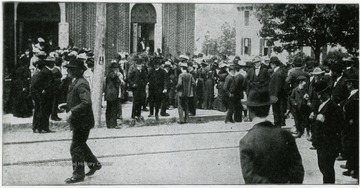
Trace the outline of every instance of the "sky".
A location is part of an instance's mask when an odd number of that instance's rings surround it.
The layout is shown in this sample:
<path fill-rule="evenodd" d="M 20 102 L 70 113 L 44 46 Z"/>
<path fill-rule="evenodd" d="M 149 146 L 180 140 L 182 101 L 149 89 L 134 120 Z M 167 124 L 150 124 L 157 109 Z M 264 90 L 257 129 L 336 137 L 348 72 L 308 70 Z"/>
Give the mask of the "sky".
<path fill-rule="evenodd" d="M 202 44 L 205 38 L 206 32 L 209 31 L 211 38 L 215 39 L 221 36 L 221 26 L 227 21 L 231 26 L 235 27 L 235 22 L 237 10 L 235 4 L 196 4 L 195 7 L 195 52 L 198 53 L 201 51 Z"/>

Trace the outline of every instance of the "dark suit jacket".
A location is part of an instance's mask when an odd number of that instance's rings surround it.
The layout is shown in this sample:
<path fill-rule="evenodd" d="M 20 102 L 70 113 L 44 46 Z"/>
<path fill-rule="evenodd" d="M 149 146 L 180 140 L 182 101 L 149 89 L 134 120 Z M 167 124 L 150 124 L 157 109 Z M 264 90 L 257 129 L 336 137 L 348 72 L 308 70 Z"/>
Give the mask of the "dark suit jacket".
<path fill-rule="evenodd" d="M 246 86 L 245 79 L 241 74 L 237 74 L 235 77 L 236 87 L 234 95 L 235 95 L 235 99 L 237 102 L 241 102 L 241 98 L 242 100 L 244 97 L 244 92 L 246 88 L 244 87 Z"/>
<path fill-rule="evenodd" d="M 119 94 L 120 80 L 118 76 L 117 76 L 115 72 L 111 71 L 106 78 L 105 95 L 105 100 L 108 101 L 116 101 L 118 98 Z"/>
<path fill-rule="evenodd" d="M 168 88 L 168 84 L 167 75 L 166 71 L 160 68 L 157 70 L 153 69 L 151 69 L 148 76 L 149 88 L 149 94 L 160 94 L 162 93 L 164 89 Z"/>
<path fill-rule="evenodd" d="M 304 171 L 301 158 L 295 140 L 289 132 L 285 130 L 275 126 L 270 121 L 267 121 L 256 124 L 240 141 L 240 156 L 242 172 L 246 184 L 271 183 L 303 183 Z"/>
<path fill-rule="evenodd" d="M 176 88 L 178 92 L 180 98 L 181 97 L 193 97 L 194 95 L 194 88 L 196 84 L 195 81 L 194 76 L 193 78 L 192 74 L 185 72 L 187 73 L 182 73 L 179 75 L 178 82 Z"/>
<path fill-rule="evenodd" d="M 133 71 L 129 72 L 128 79 L 128 81 L 130 85 L 130 88 L 133 92 L 135 97 L 136 96 L 142 96 L 145 94 L 145 90 L 147 81 L 147 71 L 144 67 L 140 72 L 139 70 L 135 68 Z"/>
<path fill-rule="evenodd" d="M 344 75 L 338 82 L 334 88 L 334 81 L 332 84 L 332 100 L 337 104 L 338 104 L 345 100 L 349 96 L 349 92 L 346 85 Z"/>
<path fill-rule="evenodd" d="M 39 73 L 37 75 L 32 82 L 32 91 L 41 95 L 41 98 L 44 99 L 48 100 L 53 97 L 54 93 L 54 83 L 55 85 L 53 74 L 47 67 L 43 67 Z"/>
<path fill-rule="evenodd" d="M 70 84 L 68 91 L 67 100 L 67 112 L 71 110 L 72 114 L 69 120 L 70 126 L 71 128 L 76 129 L 90 129 L 94 127 L 94 115 L 93 115 L 91 98 L 90 87 L 88 82 L 85 78 L 82 77 L 78 78 Z"/>
<path fill-rule="evenodd" d="M 229 74 L 225 79 L 225 83 L 224 84 L 223 89 L 228 97 L 230 97 L 231 94 L 232 96 L 232 98 L 235 93 L 236 87 L 237 87 L 235 79 L 235 76 Z"/>
<path fill-rule="evenodd" d="M 324 116 L 325 120 L 323 123 L 317 120 L 315 120 L 315 136 L 313 141 L 313 145 L 318 149 L 323 148 L 334 151 L 336 151 L 340 152 L 341 144 L 341 130 L 344 123 L 343 118 L 343 113 L 339 106 L 333 101 L 329 100 L 326 104 L 321 110 L 322 111 L 318 111 L 318 115 L 321 114 Z"/>
<path fill-rule="evenodd" d="M 270 77 L 267 69 L 262 65 L 261 65 L 258 76 L 256 76 L 255 72 L 255 68 L 253 68 L 249 69 L 246 79 L 247 81 L 247 93 L 249 93 L 250 89 L 251 89 L 255 86 L 260 84 L 261 85 L 267 85 L 269 81 Z"/>
<path fill-rule="evenodd" d="M 286 96 L 285 87 L 285 83 L 286 75 L 284 69 L 283 71 L 283 67 L 279 67 L 279 69 L 275 72 L 273 72 L 270 78 L 269 85 L 269 91 L 271 96 L 275 96 L 278 98 L 283 98 Z"/>

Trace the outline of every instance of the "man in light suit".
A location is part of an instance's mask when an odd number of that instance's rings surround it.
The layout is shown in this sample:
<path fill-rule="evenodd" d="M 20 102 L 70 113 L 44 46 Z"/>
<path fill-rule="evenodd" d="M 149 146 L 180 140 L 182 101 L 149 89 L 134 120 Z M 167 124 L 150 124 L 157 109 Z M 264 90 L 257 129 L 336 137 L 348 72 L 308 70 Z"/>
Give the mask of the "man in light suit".
<path fill-rule="evenodd" d="M 298 150 L 295 140 L 289 132 L 277 126 L 273 125 L 270 121 L 266 120 L 269 110 L 271 104 L 276 102 L 277 98 L 270 95 L 267 87 L 257 86 L 250 91 L 248 99 L 248 108 L 254 115 L 253 122 L 256 124 L 249 131 L 240 141 L 239 150 L 240 148 L 240 158 L 242 173 L 246 184 L 257 184 L 261 183 L 266 184 L 281 184 L 290 183 L 299 184 L 303 182 L 304 174 L 304 170 L 301 157 Z"/>
<path fill-rule="evenodd" d="M 70 151 L 72 159 L 73 171 L 73 176 L 65 180 L 66 183 L 74 183 L 79 182 L 84 180 L 85 176 L 91 176 L 98 170 L 102 167 L 101 163 L 97 159 L 92 152 L 86 143 L 90 133 L 90 129 L 94 127 L 94 114 L 93 116 L 91 97 L 90 88 L 89 84 L 86 80 L 82 75 L 86 68 L 83 62 L 78 60 L 73 60 L 66 66 L 68 69 L 68 76 L 72 78 L 72 82 L 69 88 L 67 98 L 67 120 L 73 132 L 72 141 Z M 87 162 L 87 166 L 91 169 L 89 172 L 85 174 L 85 169 L 84 162 Z"/>
<path fill-rule="evenodd" d="M 181 62 L 180 65 L 182 73 L 179 75 L 178 82 L 176 88 L 178 93 L 179 101 L 178 107 L 179 117 L 179 124 L 187 123 L 188 122 L 189 110 L 189 101 L 194 95 L 194 88 L 196 84 L 194 77 L 189 73 L 188 72 L 188 66 L 186 62 Z M 185 112 L 185 116 L 184 118 L 184 114 Z"/>

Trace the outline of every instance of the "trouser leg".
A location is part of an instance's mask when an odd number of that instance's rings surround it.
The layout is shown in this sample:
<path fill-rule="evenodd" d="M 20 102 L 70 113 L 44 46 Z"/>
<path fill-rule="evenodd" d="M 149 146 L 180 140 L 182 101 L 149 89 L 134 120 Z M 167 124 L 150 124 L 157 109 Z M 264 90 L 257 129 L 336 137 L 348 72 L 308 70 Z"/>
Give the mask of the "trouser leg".
<path fill-rule="evenodd" d="M 318 161 L 318 165 L 320 170 L 323 175 L 323 181 L 324 185 L 326 183 L 334 184 L 335 182 L 335 173 L 334 166 L 335 160 L 337 156 L 337 152 L 327 149 L 319 148 L 317 149 Z"/>

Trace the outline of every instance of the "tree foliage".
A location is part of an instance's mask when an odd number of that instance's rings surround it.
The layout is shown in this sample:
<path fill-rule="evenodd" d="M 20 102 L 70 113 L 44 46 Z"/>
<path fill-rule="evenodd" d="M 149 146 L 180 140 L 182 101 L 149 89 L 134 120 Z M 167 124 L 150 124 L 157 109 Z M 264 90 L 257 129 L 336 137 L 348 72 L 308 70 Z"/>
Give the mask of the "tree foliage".
<path fill-rule="evenodd" d="M 273 45 L 275 41 L 280 41 L 281 45 L 274 48 L 278 53 L 284 50 L 289 52 L 293 52 L 305 46 L 310 46 L 314 52 L 316 61 L 319 61 L 322 46 L 339 44 L 345 47 L 352 54 L 358 54 L 359 38 L 358 34 L 359 32 L 359 12 L 358 5 L 353 5 L 349 4 L 345 5 L 317 4 L 265 4 L 257 6 L 256 17 L 262 25 L 260 32 L 260 36 L 269 40 L 270 44 Z"/>
<path fill-rule="evenodd" d="M 226 21 L 221 27 L 222 33 L 222 35 L 216 39 L 210 39 L 210 38 L 205 40 L 202 45 L 202 53 L 206 54 L 207 51 L 209 55 L 213 55 L 226 54 L 227 56 L 236 54 L 235 53 L 236 41 L 236 32 L 235 27 L 231 27 Z"/>

